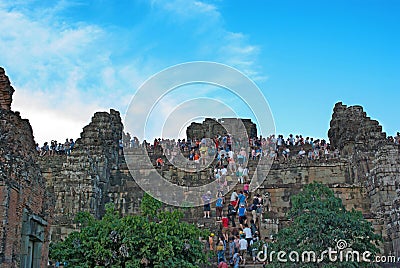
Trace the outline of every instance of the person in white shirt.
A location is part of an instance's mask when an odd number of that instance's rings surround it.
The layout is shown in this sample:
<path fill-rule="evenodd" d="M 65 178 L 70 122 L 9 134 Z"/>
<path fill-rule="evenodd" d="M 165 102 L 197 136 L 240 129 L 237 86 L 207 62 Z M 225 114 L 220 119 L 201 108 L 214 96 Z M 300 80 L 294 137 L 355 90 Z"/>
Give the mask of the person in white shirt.
<path fill-rule="evenodd" d="M 223 182 L 224 182 L 226 178 L 228 172 L 226 167 L 225 166 L 220 170 L 221 180 Z"/>
<path fill-rule="evenodd" d="M 298 154 L 298 158 L 304 158 L 306 153 L 304 149 L 302 148 L 301 148 Z"/>
<path fill-rule="evenodd" d="M 234 190 L 231 195 L 230 200 L 230 202 L 235 208 L 237 204 L 238 195 L 236 191 L 237 190 Z"/>
<path fill-rule="evenodd" d="M 229 159 L 230 158 L 234 158 L 234 152 L 233 151 L 229 151 L 228 154 Z"/>
<path fill-rule="evenodd" d="M 239 242 L 239 251 L 243 261 L 243 265 L 245 265 L 246 255 L 247 250 L 248 246 L 248 244 L 247 240 L 243 237 L 242 237 Z"/>
<path fill-rule="evenodd" d="M 243 180 L 245 181 L 249 180 L 249 171 L 247 167 L 246 166 L 243 170 Z M 243 183 L 243 181 L 240 182 Z"/>
<path fill-rule="evenodd" d="M 252 235 L 251 228 L 248 228 L 250 227 L 246 224 L 244 225 L 245 229 L 244 227 L 243 231 L 245 235 L 245 238 L 247 242 L 247 243 L 249 246 L 252 239 Z"/>

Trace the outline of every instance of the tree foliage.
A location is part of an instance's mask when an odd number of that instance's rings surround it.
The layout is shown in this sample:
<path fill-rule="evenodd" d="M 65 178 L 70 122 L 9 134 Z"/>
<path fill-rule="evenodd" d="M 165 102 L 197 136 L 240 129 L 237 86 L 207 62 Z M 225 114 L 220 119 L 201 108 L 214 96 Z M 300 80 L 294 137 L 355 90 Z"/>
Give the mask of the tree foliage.
<path fill-rule="evenodd" d="M 334 192 L 326 186 L 315 182 L 306 186 L 302 192 L 296 195 L 291 198 L 292 206 L 287 215 L 291 221 L 288 227 L 280 230 L 276 237 L 276 242 L 271 244 L 270 252 L 273 250 L 277 252 L 284 251 L 288 254 L 293 251 L 300 253 L 307 251 L 314 251 L 318 259 L 322 252 L 330 248 L 338 251 L 335 256 L 340 257 L 339 252 L 337 246 L 338 241 L 343 239 L 347 244 L 347 249 L 360 252 L 360 254 L 367 251 L 371 252 L 371 260 L 380 251 L 378 247 L 381 237 L 374 233 L 371 223 L 364 219 L 361 212 L 355 210 L 347 211 L 340 198 L 334 196 Z M 372 266 L 370 263 L 360 263 L 352 261 L 350 257 L 346 259 L 344 249 L 342 261 L 331 262 L 326 254 L 321 263 L 313 262 L 301 262 L 295 263 L 291 262 L 286 254 L 287 263 L 279 262 L 275 255 L 274 262 L 275 267 L 349 267 Z"/>
<path fill-rule="evenodd" d="M 81 212 L 76 215 L 76 222 L 81 225 L 81 230 L 70 234 L 64 241 L 51 244 L 50 249 L 50 259 L 59 261 L 67 262 L 69 266 L 76 267 L 197 267 L 208 260 L 203 244 L 199 241 L 199 237 L 207 237 L 205 233 L 192 224 L 181 222 L 182 214 L 178 209 L 172 212 L 161 211 L 161 203 L 150 196 L 145 194 L 141 205 L 142 215 L 134 215 L 121 217 L 111 204 L 107 206 L 105 215 L 101 220 L 97 220 L 87 212 Z"/>

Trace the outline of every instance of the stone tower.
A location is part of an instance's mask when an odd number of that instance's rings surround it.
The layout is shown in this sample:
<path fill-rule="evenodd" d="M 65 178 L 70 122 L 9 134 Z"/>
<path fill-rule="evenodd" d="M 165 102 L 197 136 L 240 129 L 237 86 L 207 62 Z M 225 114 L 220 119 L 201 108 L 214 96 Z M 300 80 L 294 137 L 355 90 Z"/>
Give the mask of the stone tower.
<path fill-rule="evenodd" d="M 400 231 L 399 224 L 400 214 L 399 210 L 400 176 L 400 155 L 399 146 L 391 142 L 386 139 L 386 133 L 382 132 L 382 128 L 377 121 L 367 117 L 361 106 L 352 106 L 348 107 L 340 102 L 335 105 L 334 110 L 330 124 L 331 127 L 328 134 L 332 145 L 339 148 L 342 155 L 346 157 L 350 164 L 351 176 L 357 179 L 365 187 L 370 200 L 370 212 L 372 217 L 376 232 L 382 235 L 384 240 L 384 249 L 385 253 L 396 253 L 398 257 L 400 254 Z"/>
<path fill-rule="evenodd" d="M 4 69 L 0 68 L 0 267 L 45 267 L 47 263 L 49 236 L 49 227 L 51 211 L 51 198 L 46 193 L 44 180 L 39 167 L 36 163 L 37 155 L 31 127 L 28 120 L 21 118 L 18 112 L 11 111 L 12 95 L 14 91 L 10 84 L 9 79 L 5 74 Z"/>

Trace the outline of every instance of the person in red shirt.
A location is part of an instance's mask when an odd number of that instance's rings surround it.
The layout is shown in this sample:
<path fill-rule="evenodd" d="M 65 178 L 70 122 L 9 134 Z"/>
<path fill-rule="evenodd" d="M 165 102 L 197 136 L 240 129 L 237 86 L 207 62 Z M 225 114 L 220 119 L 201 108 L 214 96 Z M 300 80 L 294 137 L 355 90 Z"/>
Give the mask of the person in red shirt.
<path fill-rule="evenodd" d="M 228 264 L 222 260 L 219 262 L 218 268 L 229 268 Z"/>
<path fill-rule="evenodd" d="M 156 161 L 156 163 L 157 167 L 163 168 L 162 167 L 164 166 L 164 160 L 163 162 L 162 158 L 158 158 Z"/>
<path fill-rule="evenodd" d="M 229 233 L 229 219 L 225 216 L 223 216 L 221 222 L 222 220 L 222 233 L 225 240 L 226 241 L 228 241 Z"/>
<path fill-rule="evenodd" d="M 219 147 L 219 141 L 218 136 L 215 136 L 214 141 L 216 148 L 217 150 Z"/>
<path fill-rule="evenodd" d="M 200 156 L 198 152 L 196 152 L 194 156 L 194 161 L 195 163 L 199 163 Z"/>

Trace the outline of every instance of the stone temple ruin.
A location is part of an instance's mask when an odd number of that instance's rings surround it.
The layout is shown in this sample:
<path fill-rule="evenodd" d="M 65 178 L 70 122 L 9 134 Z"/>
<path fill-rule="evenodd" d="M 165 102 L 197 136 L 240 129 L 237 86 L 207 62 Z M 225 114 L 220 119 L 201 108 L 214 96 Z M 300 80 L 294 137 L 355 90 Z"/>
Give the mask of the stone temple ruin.
<path fill-rule="evenodd" d="M 123 215 L 138 213 L 143 192 L 130 175 L 123 155 L 119 154 L 118 142 L 123 135 L 123 127 L 119 112 L 113 110 L 95 113 L 90 124 L 84 128 L 70 156 L 65 155 L 39 158 L 35 150 L 35 144 L 29 121 L 21 118 L 20 114 L 11 110 L 11 103 L 13 90 L 3 69 L 0 69 L 0 267 L 45 267 L 47 263 L 49 242 L 61 239 L 77 228 L 73 221 L 74 215 L 80 211 L 87 211 L 97 217 L 102 217 L 106 203 L 112 202 Z M 382 235 L 384 239 L 383 247 L 384 253 L 400 256 L 400 161 L 399 146 L 389 143 L 378 122 L 369 118 L 360 106 L 347 106 L 337 102 L 334 108 L 328 135 L 332 145 L 341 149 L 341 158 L 315 161 L 294 160 L 283 162 L 275 161 L 263 183 L 257 191 L 263 194 L 268 193 L 270 200 L 270 211 L 265 211 L 261 231 L 263 237 L 272 234 L 287 224 L 286 213 L 290 207 L 290 197 L 300 191 L 304 185 L 314 181 L 320 181 L 327 185 L 341 198 L 348 209 L 353 208 L 362 212 L 365 218 L 373 223 L 376 232 Z M 192 124 L 187 133 L 188 137 L 214 135 L 217 126 L 209 124 L 207 120 L 202 124 Z M 194 207 L 186 210 L 185 220 L 209 228 L 215 228 L 214 224 L 202 219 L 202 208 Z M 208 174 L 187 174 L 171 166 L 163 174 L 180 183 L 181 178 L 207 180 Z M 256 131 L 255 124 L 247 122 L 248 131 Z M 146 169 L 141 174 L 146 177 Z"/>
<path fill-rule="evenodd" d="M 197 123 L 193 122 L 187 129 L 186 134 L 188 139 L 199 138 L 205 137 L 208 138 L 213 138 L 216 136 L 226 133 L 228 133 L 234 136 L 238 136 L 238 133 L 236 133 L 236 130 L 242 128 L 238 124 L 243 124 L 246 129 L 248 137 L 257 137 L 257 129 L 256 125 L 249 119 L 241 119 L 241 123 L 239 123 L 237 118 L 225 118 L 216 120 L 216 119 L 207 118 L 201 123 Z M 225 129 L 224 127 L 225 126 L 229 129 Z M 223 127 L 222 122 L 224 125 Z"/>

